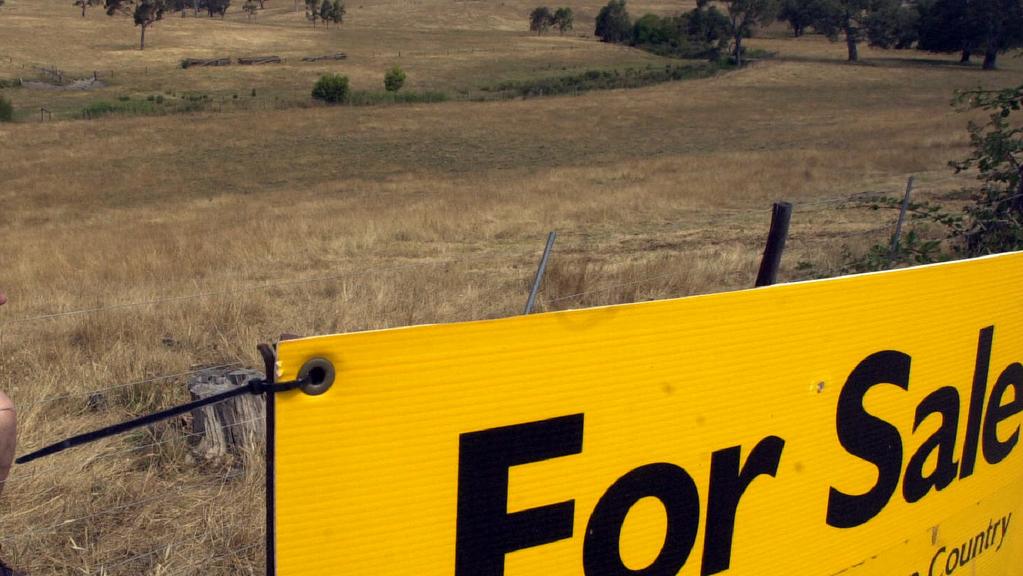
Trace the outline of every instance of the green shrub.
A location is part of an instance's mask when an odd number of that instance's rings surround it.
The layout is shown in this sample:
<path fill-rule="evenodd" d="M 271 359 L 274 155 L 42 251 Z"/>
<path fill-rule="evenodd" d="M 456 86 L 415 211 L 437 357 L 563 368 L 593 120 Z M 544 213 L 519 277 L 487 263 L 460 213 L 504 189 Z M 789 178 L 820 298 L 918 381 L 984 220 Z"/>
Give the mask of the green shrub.
<path fill-rule="evenodd" d="M 7 99 L 0 95 L 0 122 L 13 122 L 13 107 L 11 102 Z"/>
<path fill-rule="evenodd" d="M 400 67 L 396 65 L 385 73 L 384 80 L 384 85 L 387 92 L 396 92 L 402 88 L 406 79 L 406 74 Z"/>
<path fill-rule="evenodd" d="M 321 76 L 316 83 L 312 92 L 313 98 L 332 104 L 348 102 L 350 95 L 349 79 L 345 76 L 337 74 L 328 74 Z"/>
<path fill-rule="evenodd" d="M 587 70 L 579 74 L 559 76 L 522 81 L 512 81 L 500 83 L 485 90 L 499 93 L 506 97 L 530 97 L 580 93 L 591 90 L 635 88 L 667 82 L 710 77 L 727 66 L 714 63 L 698 64 L 665 65 L 664 67 L 628 68 L 621 70 Z"/>

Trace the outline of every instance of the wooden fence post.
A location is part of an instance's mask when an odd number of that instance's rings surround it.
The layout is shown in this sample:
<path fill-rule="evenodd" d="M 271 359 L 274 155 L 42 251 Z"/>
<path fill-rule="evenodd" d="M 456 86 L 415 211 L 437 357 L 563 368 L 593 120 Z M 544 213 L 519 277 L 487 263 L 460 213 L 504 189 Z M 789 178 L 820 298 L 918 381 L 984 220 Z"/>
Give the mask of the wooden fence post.
<path fill-rule="evenodd" d="M 192 432 L 196 440 L 196 452 L 201 458 L 212 460 L 243 453 L 265 436 L 264 406 L 265 402 L 263 395 L 243 394 L 230 399 L 192 411 Z M 248 385 L 249 380 L 264 378 L 263 374 L 252 370 L 215 368 L 197 372 L 190 378 L 187 386 L 193 401 Z"/>

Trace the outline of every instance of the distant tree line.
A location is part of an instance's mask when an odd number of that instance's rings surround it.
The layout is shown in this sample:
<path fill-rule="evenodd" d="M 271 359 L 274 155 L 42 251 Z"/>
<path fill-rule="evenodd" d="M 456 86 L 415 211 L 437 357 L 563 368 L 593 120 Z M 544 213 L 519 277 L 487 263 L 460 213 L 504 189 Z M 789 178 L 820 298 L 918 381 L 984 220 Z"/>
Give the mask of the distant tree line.
<path fill-rule="evenodd" d="M 209 17 L 219 16 L 223 18 L 231 5 L 231 0 L 168 0 L 167 12 L 180 12 L 183 14 L 187 11 L 192 11 L 196 16 L 201 11 L 205 11 Z"/>
<path fill-rule="evenodd" d="M 315 27 L 317 20 L 323 22 L 328 27 L 331 22 L 338 26 L 344 23 L 344 18 L 347 12 L 345 4 L 343 0 L 305 0 L 306 10 L 306 16 L 312 23 Z"/>
<path fill-rule="evenodd" d="M 960 54 L 962 63 L 968 63 L 974 54 L 983 54 L 983 69 L 995 69 L 998 55 L 1011 49 L 1023 47 L 1023 0 L 780 0 L 778 18 L 789 23 L 795 35 L 801 37 L 810 27 L 834 40 L 845 39 L 849 61 L 858 61 L 858 45 L 864 41 L 872 46 L 901 49 L 917 48 L 925 51 Z"/>
<path fill-rule="evenodd" d="M 664 17 L 647 13 L 633 23 L 626 7 L 626 0 L 612 0 L 597 13 L 595 35 L 605 42 L 629 44 L 658 54 L 680 57 L 716 59 L 727 44 L 729 36 L 729 21 L 727 15 L 706 0 L 700 0 L 695 9 L 675 16 Z"/>
<path fill-rule="evenodd" d="M 974 54 L 983 54 L 983 69 L 995 69 L 998 54 L 1023 46 L 1023 0 L 719 0 L 714 7 L 709 0 L 699 0 L 695 10 L 668 17 L 647 14 L 635 21 L 631 20 L 624 0 L 611 0 L 598 12 L 594 34 L 603 41 L 633 45 L 656 53 L 686 57 L 706 56 L 714 58 L 726 50 L 737 65 L 742 65 L 745 52 L 743 41 L 753 35 L 756 29 L 777 20 L 788 22 L 797 38 L 812 29 L 834 41 L 845 40 L 849 61 L 859 60 L 859 46 L 864 42 L 876 47 L 902 49 L 914 48 L 931 52 L 960 53 L 962 62 L 967 63 Z M 541 34 L 548 28 L 543 23 L 550 10 L 538 8 L 530 15 L 531 29 Z"/>
<path fill-rule="evenodd" d="M 530 31 L 536 32 L 538 35 L 542 35 L 552 28 L 556 28 L 562 34 L 573 29 L 574 19 L 573 11 L 567 7 L 559 7 L 553 12 L 546 6 L 538 6 L 530 14 L 529 18 L 530 22 Z"/>
<path fill-rule="evenodd" d="M 129 15 L 133 18 L 134 24 L 140 28 L 140 50 L 144 50 L 145 44 L 145 35 L 148 28 L 162 19 L 168 13 L 191 10 L 197 15 L 199 10 L 204 10 L 212 17 L 217 14 L 224 18 L 232 0 L 103 0 L 104 8 L 108 16 L 123 15 Z M 99 0 L 77 0 L 73 5 L 81 7 L 83 18 L 88 7 L 99 4 Z"/>
<path fill-rule="evenodd" d="M 223 19 L 232 3 L 232 0 L 75 0 L 74 6 L 81 7 L 83 18 L 87 8 L 102 3 L 107 14 L 111 16 L 120 14 L 132 16 L 134 22 L 140 29 L 140 50 L 145 48 L 145 33 L 150 26 L 163 19 L 166 14 L 176 12 L 186 13 L 190 11 L 197 15 L 201 11 L 207 12 L 210 17 L 218 15 Z M 319 21 L 329 24 L 341 25 L 347 12 L 344 0 L 305 0 L 307 18 L 311 20 L 314 26 Z M 257 9 L 263 9 L 267 0 L 243 0 L 242 9 L 251 20 Z"/>

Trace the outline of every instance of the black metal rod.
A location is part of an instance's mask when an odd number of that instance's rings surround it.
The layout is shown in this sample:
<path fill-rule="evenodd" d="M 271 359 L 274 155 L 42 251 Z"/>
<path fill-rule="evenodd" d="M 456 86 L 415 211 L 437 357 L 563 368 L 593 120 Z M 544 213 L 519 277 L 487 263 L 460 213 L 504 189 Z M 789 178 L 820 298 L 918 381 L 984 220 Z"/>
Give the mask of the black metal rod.
<path fill-rule="evenodd" d="M 275 497 L 275 394 L 267 394 L 265 404 L 265 533 L 266 537 L 265 546 L 265 570 L 267 576 L 276 576 L 275 545 L 276 520 Z M 276 373 L 276 353 L 268 344 L 259 344 L 258 349 L 264 361 L 266 382 L 272 387 L 275 381 Z"/>
<path fill-rule="evenodd" d="M 528 315 L 532 312 L 538 292 L 540 288 L 550 254 L 552 250 L 556 237 L 556 231 L 551 231 L 548 236 L 544 252 L 535 275 L 534 281 L 525 307 L 524 314 Z"/>
<path fill-rule="evenodd" d="M 787 236 L 792 212 L 792 205 L 787 202 L 778 202 L 773 205 L 771 222 L 768 237 L 755 284 L 756 287 L 773 285 L 776 281 Z"/>
<path fill-rule="evenodd" d="M 17 458 L 15 462 L 19 464 L 24 464 L 45 456 L 51 455 L 73 447 L 104 438 L 116 435 L 130 430 L 180 415 L 201 407 L 220 402 L 239 395 L 252 392 L 252 388 L 248 386 L 239 386 L 238 388 L 154 413 L 96 430 L 71 437 Z"/>

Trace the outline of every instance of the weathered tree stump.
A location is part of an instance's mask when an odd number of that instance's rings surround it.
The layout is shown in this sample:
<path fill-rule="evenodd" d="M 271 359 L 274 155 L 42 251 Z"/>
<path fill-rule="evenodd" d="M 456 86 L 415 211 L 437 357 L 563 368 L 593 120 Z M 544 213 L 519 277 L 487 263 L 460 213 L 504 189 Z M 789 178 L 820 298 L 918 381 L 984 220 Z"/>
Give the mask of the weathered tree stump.
<path fill-rule="evenodd" d="M 265 431 L 265 401 L 262 395 L 244 394 L 192 411 L 192 436 L 198 458 L 213 460 L 242 454 L 263 442 Z M 234 369 L 214 368 L 201 371 L 189 378 L 188 389 L 193 400 L 201 399 L 247 385 L 250 380 L 264 378 L 260 372 L 244 369 Z"/>

